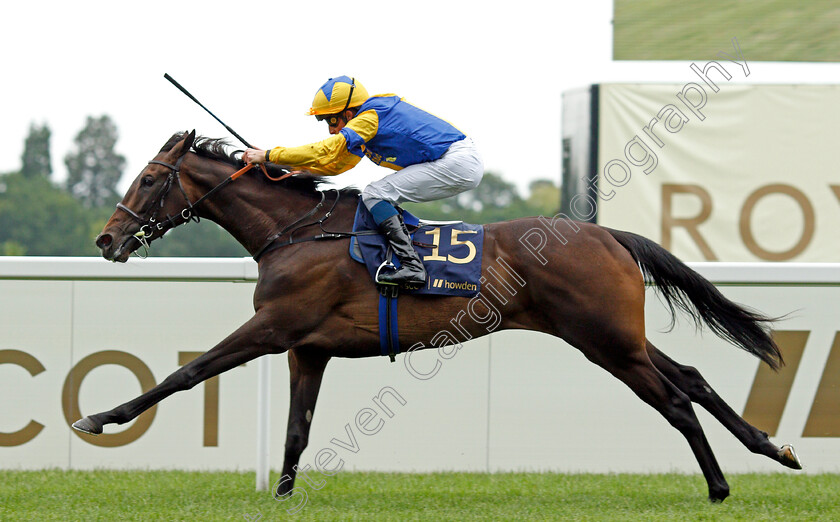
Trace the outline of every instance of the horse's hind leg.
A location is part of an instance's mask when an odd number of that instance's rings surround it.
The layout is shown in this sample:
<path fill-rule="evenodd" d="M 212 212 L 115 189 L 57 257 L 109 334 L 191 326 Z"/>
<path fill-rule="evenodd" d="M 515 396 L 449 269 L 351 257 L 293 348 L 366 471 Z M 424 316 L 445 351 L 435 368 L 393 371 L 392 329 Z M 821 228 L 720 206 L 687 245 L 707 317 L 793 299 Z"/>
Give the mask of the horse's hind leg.
<path fill-rule="evenodd" d="M 288 358 L 290 373 L 290 404 L 283 469 L 283 474 L 279 482 L 275 493 L 278 497 L 290 493 L 294 485 L 300 457 L 307 445 L 314 411 L 325 368 L 330 358 L 326 355 L 313 355 L 304 348 L 296 348 L 289 351 Z"/>
<path fill-rule="evenodd" d="M 709 488 L 709 499 L 715 502 L 722 502 L 729 494 L 729 487 L 715 458 L 691 405 L 690 399 L 654 367 L 641 345 L 639 350 L 619 357 L 620 350 L 601 351 L 601 356 L 593 360 L 630 387 L 639 397 L 658 411 L 673 426 L 683 434 L 690 446 L 700 466 Z"/>
<path fill-rule="evenodd" d="M 162 400 L 176 392 L 189 389 L 207 379 L 268 353 L 274 353 L 282 351 L 274 341 L 271 334 L 270 321 L 256 314 L 252 319 L 248 321 L 214 348 L 181 367 L 152 389 L 134 399 L 106 412 L 90 415 L 72 424 L 73 428 L 86 433 L 97 435 L 102 433 L 104 424 L 123 424 L 130 421 Z"/>
<path fill-rule="evenodd" d="M 710 413 L 753 453 L 764 455 L 788 467 L 795 469 L 801 469 L 801 464 L 792 447 L 788 444 L 778 448 L 769 439 L 767 434 L 748 423 L 723 401 L 695 368 L 678 364 L 647 341 L 647 351 L 650 358 L 656 368 L 689 397 L 691 401 L 700 405 Z"/>

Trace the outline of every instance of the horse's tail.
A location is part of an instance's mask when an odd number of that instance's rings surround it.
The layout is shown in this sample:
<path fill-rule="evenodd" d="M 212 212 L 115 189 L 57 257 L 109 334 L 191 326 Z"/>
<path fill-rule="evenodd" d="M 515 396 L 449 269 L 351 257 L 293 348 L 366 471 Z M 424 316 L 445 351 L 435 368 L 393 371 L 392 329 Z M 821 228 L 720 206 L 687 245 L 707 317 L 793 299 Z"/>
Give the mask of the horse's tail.
<path fill-rule="evenodd" d="M 605 228 L 609 233 L 628 251 L 640 267 L 647 281 L 653 282 L 665 301 L 671 313 L 671 328 L 675 322 L 675 306 L 688 313 L 699 327 L 704 321 L 715 334 L 761 359 L 774 369 L 778 369 L 784 362 L 778 347 L 769 333 L 769 326 L 775 319 L 767 317 L 756 311 L 748 309 L 733 302 L 722 295 L 714 285 L 655 242 L 636 234 Z"/>

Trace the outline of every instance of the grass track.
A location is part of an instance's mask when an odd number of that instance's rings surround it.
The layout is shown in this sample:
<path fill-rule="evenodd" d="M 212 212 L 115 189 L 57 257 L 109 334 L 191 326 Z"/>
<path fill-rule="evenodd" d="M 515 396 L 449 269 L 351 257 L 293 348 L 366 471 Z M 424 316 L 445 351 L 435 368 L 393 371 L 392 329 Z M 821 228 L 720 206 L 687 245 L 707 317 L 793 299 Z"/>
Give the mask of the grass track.
<path fill-rule="evenodd" d="M 704 481 L 700 475 L 578 475 L 517 473 L 491 474 L 445 473 L 433 474 L 342 473 L 326 479 L 326 484 L 318 492 L 309 487 L 309 500 L 300 512 L 292 516 L 286 512 L 299 497 L 284 503 L 275 501 L 268 492 L 254 492 L 254 473 L 54 471 L 0 471 L 0 520 L 241 520 L 261 514 L 261 522 L 275 520 L 707 520 L 840 520 L 840 474 L 807 475 L 790 473 L 729 475 L 732 496 L 722 504 L 709 504 Z"/>

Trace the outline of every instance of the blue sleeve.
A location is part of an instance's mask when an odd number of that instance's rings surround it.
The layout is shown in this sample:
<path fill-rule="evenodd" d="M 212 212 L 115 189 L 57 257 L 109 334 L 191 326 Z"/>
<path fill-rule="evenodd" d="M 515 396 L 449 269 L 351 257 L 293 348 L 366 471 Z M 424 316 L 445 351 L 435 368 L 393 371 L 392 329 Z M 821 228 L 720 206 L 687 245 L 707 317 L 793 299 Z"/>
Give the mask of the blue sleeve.
<path fill-rule="evenodd" d="M 353 130 L 345 127 L 339 132 L 345 137 L 347 150 L 352 153 L 360 157 L 364 156 L 362 146 L 366 142 Z"/>

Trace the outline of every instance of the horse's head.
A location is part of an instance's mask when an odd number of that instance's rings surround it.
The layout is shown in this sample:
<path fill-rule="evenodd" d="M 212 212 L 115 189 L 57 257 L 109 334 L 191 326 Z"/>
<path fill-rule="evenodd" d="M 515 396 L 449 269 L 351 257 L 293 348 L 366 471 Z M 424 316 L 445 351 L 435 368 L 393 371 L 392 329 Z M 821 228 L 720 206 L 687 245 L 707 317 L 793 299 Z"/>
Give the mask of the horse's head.
<path fill-rule="evenodd" d="M 102 231 L 95 240 L 105 259 L 117 262 L 125 262 L 131 254 L 142 245 L 147 246 L 149 242 L 158 239 L 168 230 L 178 224 L 175 219 L 191 217 L 181 215 L 181 211 L 187 207 L 188 201 L 180 179 L 180 170 L 181 164 L 195 141 L 195 131 L 184 134 L 173 146 L 170 140 L 156 157 L 144 168 L 133 182 Z"/>

